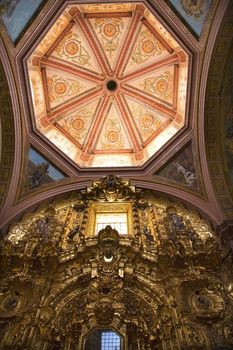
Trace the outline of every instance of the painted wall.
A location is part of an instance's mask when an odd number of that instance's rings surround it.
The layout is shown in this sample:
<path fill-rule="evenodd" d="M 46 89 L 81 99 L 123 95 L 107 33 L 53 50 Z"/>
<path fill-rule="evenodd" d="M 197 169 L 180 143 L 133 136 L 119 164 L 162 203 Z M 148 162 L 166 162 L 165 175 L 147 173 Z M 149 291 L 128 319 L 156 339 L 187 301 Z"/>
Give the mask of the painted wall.
<path fill-rule="evenodd" d="M 3 21 L 12 40 L 15 42 L 21 33 L 28 24 L 37 10 L 40 6 L 44 0 L 0 0 L 0 6 L 1 16 Z"/>
<path fill-rule="evenodd" d="M 165 178 L 176 182 L 182 185 L 195 191 L 200 192 L 200 185 L 198 179 L 197 173 L 196 172 L 195 165 L 192 148 L 192 144 L 190 143 L 176 154 L 174 158 L 167 163 L 163 168 L 156 173 L 156 175 L 160 176 Z"/>
<path fill-rule="evenodd" d="M 35 148 L 30 147 L 28 155 L 28 159 L 26 161 L 27 165 L 26 166 L 26 172 L 25 179 L 22 191 L 24 193 L 29 190 L 36 188 L 54 181 L 58 181 L 64 178 L 66 176 L 61 172 L 54 166 L 45 158 L 34 149 Z"/>

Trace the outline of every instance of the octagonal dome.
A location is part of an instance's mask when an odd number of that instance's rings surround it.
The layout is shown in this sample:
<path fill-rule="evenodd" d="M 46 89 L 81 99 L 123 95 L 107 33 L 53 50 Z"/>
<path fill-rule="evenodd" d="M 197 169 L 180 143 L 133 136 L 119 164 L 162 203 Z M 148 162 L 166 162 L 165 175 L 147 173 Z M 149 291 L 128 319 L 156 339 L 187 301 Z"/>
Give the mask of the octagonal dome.
<path fill-rule="evenodd" d="M 120 167 L 141 166 L 157 154 L 159 150 L 185 126 L 186 108 L 187 82 L 189 58 L 187 53 L 145 5 L 138 3 L 87 4 L 67 6 L 47 32 L 27 60 L 28 78 L 30 82 L 31 97 L 36 128 L 68 157 L 80 167 L 90 168 L 115 166 Z"/>

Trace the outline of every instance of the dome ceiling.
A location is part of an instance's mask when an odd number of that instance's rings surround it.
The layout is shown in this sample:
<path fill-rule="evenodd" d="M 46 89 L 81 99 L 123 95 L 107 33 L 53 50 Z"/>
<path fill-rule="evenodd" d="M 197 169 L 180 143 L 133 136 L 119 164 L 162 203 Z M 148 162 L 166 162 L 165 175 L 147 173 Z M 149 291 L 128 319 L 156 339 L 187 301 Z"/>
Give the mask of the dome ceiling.
<path fill-rule="evenodd" d="M 186 109 L 187 81 L 189 58 L 186 52 L 157 19 L 142 3 L 123 3 L 121 4 L 75 5 L 67 6 L 27 59 L 27 65 L 36 129 L 80 167 L 141 166 L 157 153 L 185 125 Z"/>

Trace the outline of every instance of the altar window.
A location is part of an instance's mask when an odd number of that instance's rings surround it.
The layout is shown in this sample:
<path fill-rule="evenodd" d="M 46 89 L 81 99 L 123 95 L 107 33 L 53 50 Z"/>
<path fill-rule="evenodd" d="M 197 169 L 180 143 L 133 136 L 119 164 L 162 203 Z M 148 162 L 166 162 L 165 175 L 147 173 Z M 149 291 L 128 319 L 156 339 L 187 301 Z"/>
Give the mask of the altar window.
<path fill-rule="evenodd" d="M 95 232 L 96 234 L 102 229 L 103 229 L 108 225 L 115 229 L 120 233 L 118 234 L 128 234 L 128 230 L 127 213 L 97 213 L 96 216 L 96 228 Z"/>

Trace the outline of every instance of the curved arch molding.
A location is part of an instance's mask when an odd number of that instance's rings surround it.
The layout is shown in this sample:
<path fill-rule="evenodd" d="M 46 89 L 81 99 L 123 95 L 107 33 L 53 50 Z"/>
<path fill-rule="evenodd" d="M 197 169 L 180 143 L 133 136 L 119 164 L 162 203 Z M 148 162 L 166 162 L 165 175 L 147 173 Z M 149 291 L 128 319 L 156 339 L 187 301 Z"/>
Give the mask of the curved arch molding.
<path fill-rule="evenodd" d="M 11 177 L 14 158 L 14 119 L 11 97 L 9 84 L 5 73 L 9 68 L 7 62 L 6 54 L 4 46 L 2 41 L 0 38 L 0 58 L 1 56 L 0 65 L 0 108 L 1 130 L 1 143 L 0 147 L 1 153 L 0 160 L 0 207 L 2 206 L 9 184 L 10 179 Z"/>
<path fill-rule="evenodd" d="M 208 81 L 206 93 L 205 114 L 205 124 L 207 159 L 208 159 L 209 169 L 216 194 L 217 194 L 219 202 L 225 214 L 229 219 L 233 217 L 233 197 L 232 193 L 233 181 L 233 175 L 230 179 L 230 170 L 228 166 L 226 166 L 225 141 L 225 130 L 226 126 L 224 122 L 225 121 L 226 105 L 227 100 L 229 100 L 229 93 L 233 94 L 228 87 L 228 81 L 226 77 L 230 68 L 232 65 L 232 60 L 228 58 L 231 50 L 232 52 L 233 36 L 233 6 L 232 5 L 226 13 L 223 24 L 216 42 L 208 75 Z"/>
<path fill-rule="evenodd" d="M 192 207 L 200 212 L 200 214 L 211 220 L 214 226 L 221 224 L 221 217 L 219 217 L 218 212 L 213 210 L 209 204 L 209 203 L 193 194 L 174 187 L 169 186 L 166 184 L 157 184 L 153 182 L 139 177 L 134 177 L 136 178 L 131 178 L 132 184 L 140 188 L 151 190 L 175 199 L 185 203 L 188 207 Z M 12 208 L 10 212 L 4 218 L 1 222 L 0 228 L 4 227 L 10 222 L 18 220 L 20 216 L 38 206 L 43 203 L 50 201 L 56 197 L 66 195 L 71 192 L 86 188 L 88 186 L 92 183 L 93 179 L 87 178 L 81 180 L 66 184 L 61 185 L 61 184 L 54 188 L 48 188 L 47 190 L 40 193 L 37 193 L 26 199 L 20 202 Z"/>

